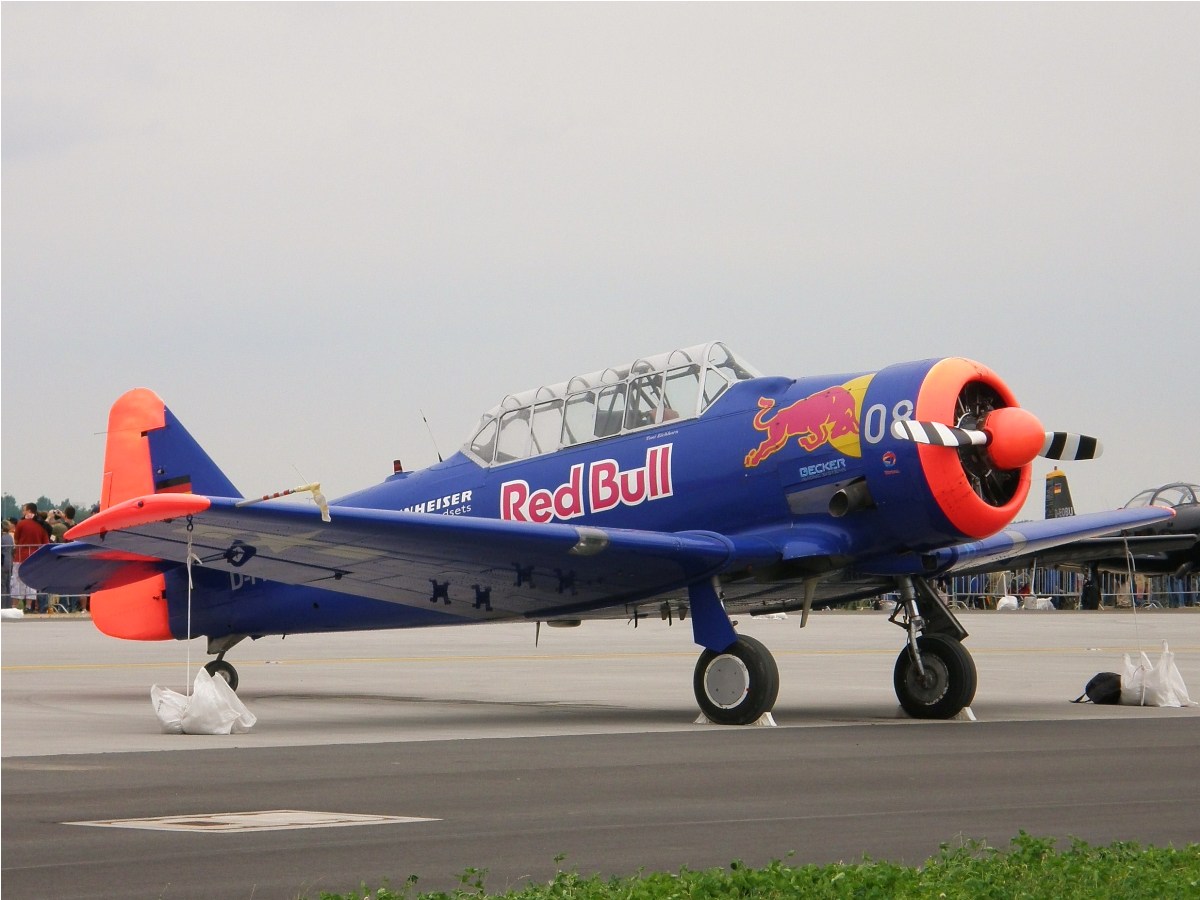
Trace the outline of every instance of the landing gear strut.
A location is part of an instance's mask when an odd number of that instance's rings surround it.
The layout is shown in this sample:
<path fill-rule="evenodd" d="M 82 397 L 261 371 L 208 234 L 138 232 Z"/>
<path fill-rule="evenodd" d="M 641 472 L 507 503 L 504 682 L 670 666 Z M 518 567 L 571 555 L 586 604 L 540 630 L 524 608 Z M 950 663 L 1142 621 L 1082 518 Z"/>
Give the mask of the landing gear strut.
<path fill-rule="evenodd" d="M 705 716 L 714 723 L 725 725 L 749 725 L 772 709 L 779 692 L 779 672 L 775 661 L 769 650 L 759 640 L 740 634 L 733 644 L 720 653 L 706 649 L 697 660 L 693 683 L 696 700 Z"/>
<path fill-rule="evenodd" d="M 898 656 L 894 671 L 894 688 L 902 708 L 914 718 L 945 719 L 953 717 L 972 702 L 977 686 L 977 672 L 972 658 L 961 642 L 968 634 L 925 578 L 899 578 L 901 600 L 890 620 L 908 632 L 908 645 Z"/>

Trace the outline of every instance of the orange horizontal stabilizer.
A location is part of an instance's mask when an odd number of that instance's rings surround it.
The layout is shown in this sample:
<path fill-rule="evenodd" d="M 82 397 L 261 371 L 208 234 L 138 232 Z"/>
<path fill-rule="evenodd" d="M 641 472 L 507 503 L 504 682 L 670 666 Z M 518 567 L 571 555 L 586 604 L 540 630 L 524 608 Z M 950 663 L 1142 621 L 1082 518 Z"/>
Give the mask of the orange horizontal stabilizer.
<path fill-rule="evenodd" d="M 206 497 L 193 494 L 166 493 L 148 495 L 125 501 L 95 514 L 69 530 L 65 536 L 68 540 L 84 539 L 111 531 L 125 530 L 150 523 L 173 519 L 201 513 L 210 507 L 210 500 Z"/>

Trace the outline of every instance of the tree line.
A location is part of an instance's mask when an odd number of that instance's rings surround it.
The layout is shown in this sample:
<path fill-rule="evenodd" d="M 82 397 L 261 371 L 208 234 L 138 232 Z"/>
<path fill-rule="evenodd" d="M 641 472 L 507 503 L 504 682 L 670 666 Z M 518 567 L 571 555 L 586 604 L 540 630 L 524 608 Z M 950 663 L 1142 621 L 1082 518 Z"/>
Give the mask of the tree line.
<path fill-rule="evenodd" d="M 90 515 L 95 505 L 94 501 L 83 502 L 66 499 L 59 501 L 54 501 L 45 496 L 41 496 L 32 501 L 28 500 L 19 501 L 12 495 L 5 492 L 2 496 L 2 511 L 0 511 L 0 518 L 7 519 L 20 519 L 22 507 L 26 502 L 36 502 L 39 510 L 46 511 L 56 509 L 63 509 L 67 506 L 75 506 L 76 513 L 75 522 L 81 521 Z"/>

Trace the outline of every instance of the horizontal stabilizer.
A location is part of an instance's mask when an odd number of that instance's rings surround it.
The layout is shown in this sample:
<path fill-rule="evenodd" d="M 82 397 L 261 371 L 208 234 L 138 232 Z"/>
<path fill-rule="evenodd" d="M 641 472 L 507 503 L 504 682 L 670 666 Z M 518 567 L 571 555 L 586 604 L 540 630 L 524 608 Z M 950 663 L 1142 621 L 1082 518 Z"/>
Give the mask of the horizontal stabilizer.
<path fill-rule="evenodd" d="M 49 593 L 69 595 L 91 594 L 100 590 L 120 587 L 143 580 L 176 567 L 180 563 L 77 542 L 46 545 L 21 565 L 21 574 L 26 583 Z"/>

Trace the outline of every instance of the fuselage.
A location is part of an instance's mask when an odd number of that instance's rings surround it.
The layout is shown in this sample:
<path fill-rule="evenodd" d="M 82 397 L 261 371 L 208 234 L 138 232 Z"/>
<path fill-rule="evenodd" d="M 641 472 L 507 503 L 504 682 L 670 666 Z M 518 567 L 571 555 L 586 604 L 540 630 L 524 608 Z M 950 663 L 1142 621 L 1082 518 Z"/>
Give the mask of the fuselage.
<path fill-rule="evenodd" d="M 634 528 L 664 532 L 705 531 L 798 540 L 816 537 L 837 553 L 859 557 L 900 550 L 915 551 L 997 531 L 1008 519 L 985 510 L 998 524 L 974 520 L 961 509 L 980 500 L 973 495 L 958 498 L 957 523 L 941 508 L 946 495 L 962 487 L 932 483 L 918 447 L 890 435 L 891 422 L 913 416 L 925 385 L 941 361 L 930 360 L 887 367 L 881 371 L 795 379 L 768 377 L 738 380 L 702 413 L 638 427 L 610 437 L 590 439 L 512 461 L 483 461 L 467 447 L 444 462 L 419 471 L 395 474 L 380 484 L 335 500 L 334 505 L 452 516 L 472 516 L 545 523 L 562 522 L 606 528 Z"/>

